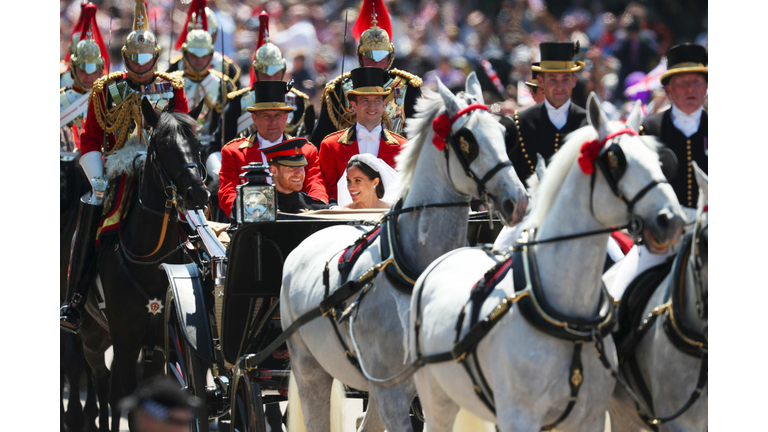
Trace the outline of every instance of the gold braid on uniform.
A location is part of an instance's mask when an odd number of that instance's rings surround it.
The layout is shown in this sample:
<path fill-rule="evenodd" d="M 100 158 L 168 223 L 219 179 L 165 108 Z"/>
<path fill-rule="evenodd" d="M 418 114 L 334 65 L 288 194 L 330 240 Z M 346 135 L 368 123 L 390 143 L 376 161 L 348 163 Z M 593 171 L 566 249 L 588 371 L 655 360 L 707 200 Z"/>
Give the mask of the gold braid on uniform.
<path fill-rule="evenodd" d="M 339 99 L 338 95 L 334 90 L 336 85 L 343 86 L 343 79 L 351 77 L 350 71 L 335 78 L 326 85 L 322 97 L 326 104 L 328 114 L 335 128 L 339 130 L 348 128 L 356 123 L 356 113 L 348 111 L 344 108 L 345 102 Z M 341 89 L 342 97 L 344 97 L 343 87 Z M 337 105 L 332 104 L 334 100 Z M 338 110 L 334 107 L 339 106 Z"/>
<path fill-rule="evenodd" d="M 110 109 L 106 108 L 107 97 L 104 91 L 106 85 L 110 82 L 123 77 L 124 71 L 117 71 L 99 79 L 94 83 L 89 102 L 93 107 L 97 122 L 108 135 L 117 132 L 115 139 L 115 144 L 111 150 L 103 149 L 105 155 L 109 155 L 115 151 L 121 149 L 127 139 L 132 121 L 140 127 L 141 123 L 140 102 L 140 94 L 132 91 L 127 95 L 120 104 Z M 155 77 L 160 77 L 170 82 L 175 89 L 184 89 L 184 80 L 176 75 L 160 72 L 155 72 Z M 102 95 L 104 104 L 100 103 L 97 99 L 98 95 Z"/>
<path fill-rule="evenodd" d="M 250 88 L 252 87 L 244 87 L 246 88 L 239 89 L 228 93 L 227 96 L 228 99 L 231 100 L 248 92 L 253 89 Z"/>
<path fill-rule="evenodd" d="M 222 54 L 222 61 L 226 66 L 227 71 L 226 75 L 229 76 L 229 71 L 230 69 L 234 69 L 235 73 L 234 77 L 229 79 L 234 82 L 238 82 L 241 75 L 241 69 L 234 62 L 230 61 L 227 57 Z"/>
<path fill-rule="evenodd" d="M 421 86 L 423 82 L 422 78 L 421 78 L 416 75 L 402 70 L 396 69 L 389 70 L 390 73 L 407 79 L 409 83 L 412 87 L 417 88 Z"/>

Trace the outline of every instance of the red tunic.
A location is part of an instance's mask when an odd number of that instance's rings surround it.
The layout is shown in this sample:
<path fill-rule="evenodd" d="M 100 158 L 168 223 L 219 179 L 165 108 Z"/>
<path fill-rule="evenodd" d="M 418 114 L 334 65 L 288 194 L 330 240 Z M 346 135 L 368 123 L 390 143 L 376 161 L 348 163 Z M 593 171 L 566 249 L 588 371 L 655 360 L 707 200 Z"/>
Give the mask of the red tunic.
<path fill-rule="evenodd" d="M 322 140 L 320 150 L 320 166 L 327 193 L 332 199 L 337 199 L 337 183 L 343 174 L 351 157 L 359 153 L 359 148 L 356 139 L 356 129 L 354 125 L 349 128 L 329 135 Z M 383 128 L 377 157 L 381 159 L 395 169 L 395 157 L 401 150 L 407 139 Z"/>
<path fill-rule="evenodd" d="M 247 138 L 234 139 L 222 148 L 221 169 L 219 173 L 219 189 L 218 198 L 221 209 L 229 216 L 236 197 L 236 186 L 242 183 L 239 175 L 245 171 L 241 168 L 252 162 L 267 164 L 266 159 L 258 147 L 258 135 L 254 134 Z M 317 148 L 310 143 L 301 148 L 308 163 L 305 167 L 305 179 L 302 191 L 327 203 L 328 197 L 322 180 Z M 285 135 L 283 139 L 288 139 Z"/>
<path fill-rule="evenodd" d="M 121 76 L 119 72 L 113 73 L 99 79 L 94 85 L 93 90 L 88 102 L 87 115 L 83 131 L 80 137 L 81 154 L 83 155 L 92 151 L 101 151 L 104 131 L 97 119 L 95 110 L 93 106 L 94 101 L 97 97 L 100 104 L 105 108 L 108 91 L 108 84 L 114 81 L 127 80 L 127 74 L 123 71 Z M 176 112 L 188 113 L 187 99 L 183 87 L 183 81 L 181 81 L 181 88 L 173 87 L 173 111 Z M 110 148 L 115 144 L 115 138 L 112 132 L 107 138 Z M 156 72 L 155 74 L 156 78 L 154 82 L 168 81 Z"/>

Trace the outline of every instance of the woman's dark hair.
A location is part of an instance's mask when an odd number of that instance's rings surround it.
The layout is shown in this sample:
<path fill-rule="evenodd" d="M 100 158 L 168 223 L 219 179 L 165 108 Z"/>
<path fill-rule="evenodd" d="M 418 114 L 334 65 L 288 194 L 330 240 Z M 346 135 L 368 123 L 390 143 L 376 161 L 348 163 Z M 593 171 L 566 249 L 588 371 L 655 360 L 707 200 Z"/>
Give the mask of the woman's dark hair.
<path fill-rule="evenodd" d="M 359 157 L 355 154 L 348 163 L 347 168 L 348 169 L 354 166 L 361 170 L 365 174 L 368 179 L 372 181 L 377 178 L 379 179 L 379 183 L 376 187 L 376 194 L 379 199 L 384 198 L 385 190 L 381 176 L 379 172 L 365 162 L 364 159 Z"/>

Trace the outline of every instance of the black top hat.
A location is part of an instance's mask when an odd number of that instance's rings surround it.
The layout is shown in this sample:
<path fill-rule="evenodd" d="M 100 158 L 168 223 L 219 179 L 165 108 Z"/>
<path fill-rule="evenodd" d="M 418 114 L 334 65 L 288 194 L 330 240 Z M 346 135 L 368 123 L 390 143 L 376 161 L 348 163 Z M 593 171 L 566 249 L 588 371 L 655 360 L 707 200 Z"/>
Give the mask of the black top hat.
<path fill-rule="evenodd" d="M 253 88 L 255 92 L 255 102 L 253 106 L 247 108 L 247 111 L 252 112 L 264 110 L 294 111 L 293 107 L 285 103 L 285 94 L 291 90 L 293 84 L 292 81 L 287 83 L 283 81 L 264 81 L 260 80 L 253 83 Z"/>
<path fill-rule="evenodd" d="M 579 70 L 586 65 L 581 61 L 573 62 L 574 55 L 579 52 L 579 43 L 578 42 L 543 42 L 539 44 L 541 59 L 540 64 L 532 66 L 532 70 L 538 72 L 574 72 Z"/>
<path fill-rule="evenodd" d="M 540 73 L 537 71 L 532 69 L 532 78 L 531 82 L 525 82 L 525 84 L 534 89 L 538 88 L 537 77 Z M 530 64 L 533 66 L 538 66 L 541 64 L 538 62 L 534 62 Z"/>
<path fill-rule="evenodd" d="M 667 85 L 671 76 L 675 74 L 684 73 L 699 73 L 708 74 L 708 57 L 706 49 L 703 46 L 689 43 L 672 46 L 666 53 L 668 69 L 661 77 L 661 81 L 662 85 Z"/>
<path fill-rule="evenodd" d="M 307 161 L 302 150 L 303 146 L 307 144 L 308 140 L 305 138 L 294 138 L 282 142 L 266 149 L 262 150 L 267 158 L 268 162 L 290 167 L 298 167 L 307 165 Z"/>
<path fill-rule="evenodd" d="M 354 88 L 348 92 L 347 97 L 349 94 L 358 95 L 374 95 L 387 96 L 392 90 L 384 87 L 389 78 L 389 72 L 385 69 L 374 67 L 360 67 L 350 71 L 351 80 Z"/>

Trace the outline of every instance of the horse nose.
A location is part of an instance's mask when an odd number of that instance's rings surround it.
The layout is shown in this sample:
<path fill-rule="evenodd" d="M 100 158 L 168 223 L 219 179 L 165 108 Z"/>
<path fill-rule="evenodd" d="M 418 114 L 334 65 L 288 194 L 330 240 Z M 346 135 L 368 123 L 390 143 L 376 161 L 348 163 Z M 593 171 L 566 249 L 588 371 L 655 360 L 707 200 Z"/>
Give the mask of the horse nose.
<path fill-rule="evenodd" d="M 507 215 L 513 215 L 516 207 L 514 201 L 510 198 L 505 200 L 502 204 L 502 212 Z"/>
<path fill-rule="evenodd" d="M 192 186 L 188 186 L 185 190 L 184 199 L 187 204 L 188 208 L 193 208 L 197 207 L 202 208 L 207 204 L 210 194 L 205 185 L 201 183 L 200 185 Z"/>
<path fill-rule="evenodd" d="M 684 225 L 684 220 L 670 209 L 664 208 L 659 211 L 656 218 L 657 226 L 660 232 L 668 234 L 671 237 Z"/>

